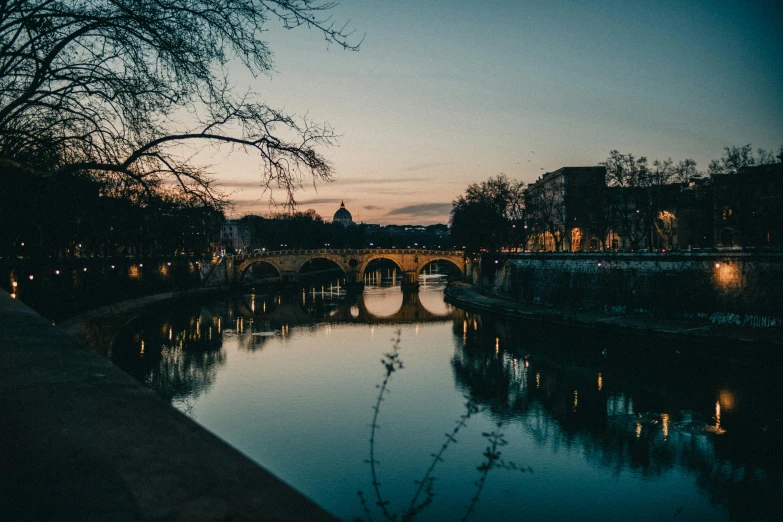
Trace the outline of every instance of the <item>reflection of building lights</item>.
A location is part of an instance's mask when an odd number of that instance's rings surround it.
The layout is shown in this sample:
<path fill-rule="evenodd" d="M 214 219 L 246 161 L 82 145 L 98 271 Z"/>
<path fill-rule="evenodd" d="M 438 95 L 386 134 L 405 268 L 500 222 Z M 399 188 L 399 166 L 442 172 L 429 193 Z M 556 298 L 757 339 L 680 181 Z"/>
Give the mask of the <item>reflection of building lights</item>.
<path fill-rule="evenodd" d="M 496 354 L 499 353 L 499 338 L 496 337 L 496 343 L 495 347 L 496 351 Z"/>
<path fill-rule="evenodd" d="M 172 340 L 173 332 L 171 327 L 170 326 L 168 333 L 168 339 L 171 340 Z"/>
<path fill-rule="evenodd" d="M 575 412 L 578 405 L 578 390 L 574 390 L 573 395 L 573 407 L 574 408 L 571 410 Z"/>
<path fill-rule="evenodd" d="M 720 401 L 716 401 L 715 406 L 715 426 L 708 427 L 708 431 L 720 435 L 725 433 L 725 431 L 721 426 L 721 408 Z"/>
<path fill-rule="evenodd" d="M 642 426 L 641 421 L 637 420 L 636 425 L 636 437 L 639 438 L 641 437 L 642 431 Z"/>
<path fill-rule="evenodd" d="M 662 431 L 665 438 L 667 438 L 669 434 L 669 428 L 670 418 L 669 414 L 665 413 L 664 412 L 661 416 L 662 422 Z"/>
<path fill-rule="evenodd" d="M 721 390 L 719 393 L 719 402 L 722 408 L 728 411 L 732 410 L 735 405 L 735 397 L 732 391 L 728 390 Z"/>
<path fill-rule="evenodd" d="M 140 350 L 140 354 L 143 355 L 144 355 L 145 351 L 145 344 L 143 340 L 141 342 Z"/>
<path fill-rule="evenodd" d="M 602 389 L 602 374 L 600 373 L 599 372 L 597 381 L 598 391 L 601 391 Z"/>
<path fill-rule="evenodd" d="M 537 389 L 540 388 L 540 373 L 536 373 L 536 387 Z"/>

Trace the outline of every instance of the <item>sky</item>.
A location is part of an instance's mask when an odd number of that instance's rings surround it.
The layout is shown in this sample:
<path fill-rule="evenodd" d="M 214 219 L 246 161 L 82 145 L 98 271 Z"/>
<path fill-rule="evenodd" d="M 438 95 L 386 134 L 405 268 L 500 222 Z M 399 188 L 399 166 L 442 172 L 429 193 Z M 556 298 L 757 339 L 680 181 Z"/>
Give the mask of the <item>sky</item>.
<path fill-rule="evenodd" d="M 320 150 L 333 165 L 337 179 L 331 183 L 305 183 L 296 196 L 301 210 L 314 209 L 329 222 L 343 199 L 355 222 L 386 224 L 447 224 L 452 201 L 470 185 L 501 173 L 531 184 L 542 174 L 566 166 L 595 165 L 606 159 L 612 149 L 653 159 L 694 159 L 702 170 L 728 146 L 750 144 L 755 148 L 776 149 L 783 144 L 783 42 L 779 30 L 783 21 L 783 2 L 718 0 L 706 1 L 640 1 L 344 0 L 331 12 L 337 24 L 347 22 L 363 42 L 359 52 L 350 52 L 328 43 L 313 29 L 284 30 L 270 21 L 266 38 L 273 53 L 275 73 L 247 81 L 267 105 L 331 125 L 341 137 L 337 146 Z M 211 160 L 220 186 L 235 204 L 232 215 L 270 215 L 269 193 L 263 194 L 258 166 L 241 152 Z M 241 70 L 234 77 L 244 81 Z"/>

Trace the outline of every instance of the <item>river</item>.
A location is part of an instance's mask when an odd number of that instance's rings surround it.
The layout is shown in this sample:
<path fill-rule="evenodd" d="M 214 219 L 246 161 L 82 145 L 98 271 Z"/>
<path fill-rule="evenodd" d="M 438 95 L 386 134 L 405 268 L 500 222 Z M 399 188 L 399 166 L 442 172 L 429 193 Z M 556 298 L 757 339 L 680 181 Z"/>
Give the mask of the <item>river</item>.
<path fill-rule="evenodd" d="M 443 302 L 444 281 L 434 276 L 416 293 L 405 292 L 383 280 L 359 293 L 346 292 L 338 280 L 322 280 L 285 294 L 259 287 L 244 294 L 158 310 L 140 317 L 116 337 L 110 356 L 115 363 L 152 388 L 173 405 L 333 513 L 346 520 L 365 519 L 365 507 L 376 521 L 385 518 L 377 504 L 382 501 L 388 514 L 400 516 L 413 505 L 422 520 L 571 520 L 769 520 L 781 518 L 783 459 L 779 454 L 782 399 L 780 357 L 738 346 L 684 346 L 636 337 L 617 337 L 467 312 Z M 383 387 L 390 352 L 402 362 Z"/>

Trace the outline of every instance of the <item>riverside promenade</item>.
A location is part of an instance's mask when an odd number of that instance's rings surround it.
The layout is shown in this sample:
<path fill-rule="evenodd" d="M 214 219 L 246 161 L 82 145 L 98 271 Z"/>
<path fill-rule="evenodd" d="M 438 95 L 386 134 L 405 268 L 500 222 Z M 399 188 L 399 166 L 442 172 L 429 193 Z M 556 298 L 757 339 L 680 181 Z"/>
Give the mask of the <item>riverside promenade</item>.
<path fill-rule="evenodd" d="M 0 432 L 0 511 L 4 520 L 215 521 L 327 521 L 336 519 L 307 498 L 191 420 L 101 356 L 83 347 L 41 316 L 0 289 L 0 401 L 3 413 Z"/>

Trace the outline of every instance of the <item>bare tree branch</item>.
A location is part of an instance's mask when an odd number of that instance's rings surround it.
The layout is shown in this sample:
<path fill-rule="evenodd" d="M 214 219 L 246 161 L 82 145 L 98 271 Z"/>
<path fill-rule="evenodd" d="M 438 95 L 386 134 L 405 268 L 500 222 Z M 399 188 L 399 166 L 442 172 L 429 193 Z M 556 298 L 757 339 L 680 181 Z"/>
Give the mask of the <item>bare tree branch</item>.
<path fill-rule="evenodd" d="M 192 196 L 198 194 L 205 200 L 219 199 L 205 168 L 185 163 L 176 146 L 198 142 L 237 146 L 253 153 L 260 167 L 262 187 L 283 189 L 287 204 L 294 205 L 294 192 L 307 179 L 320 182 L 332 180 L 332 167 L 316 149 L 333 144 L 338 137 L 328 125 L 320 125 L 273 110 L 257 100 L 255 93 L 236 93 L 229 85 L 229 63 L 239 62 L 254 75 L 272 72 L 272 54 L 262 37 L 267 23 L 275 20 L 288 29 L 303 26 L 320 31 L 328 41 L 348 50 L 357 50 L 361 42 L 346 25 L 337 25 L 328 14 L 336 3 L 317 0 L 3 0 L 0 4 L 0 160 L 26 165 L 31 172 L 45 171 L 55 175 L 82 172 L 122 177 L 149 190 L 167 186 Z M 197 122 L 198 128 L 182 126 L 182 120 Z"/>

